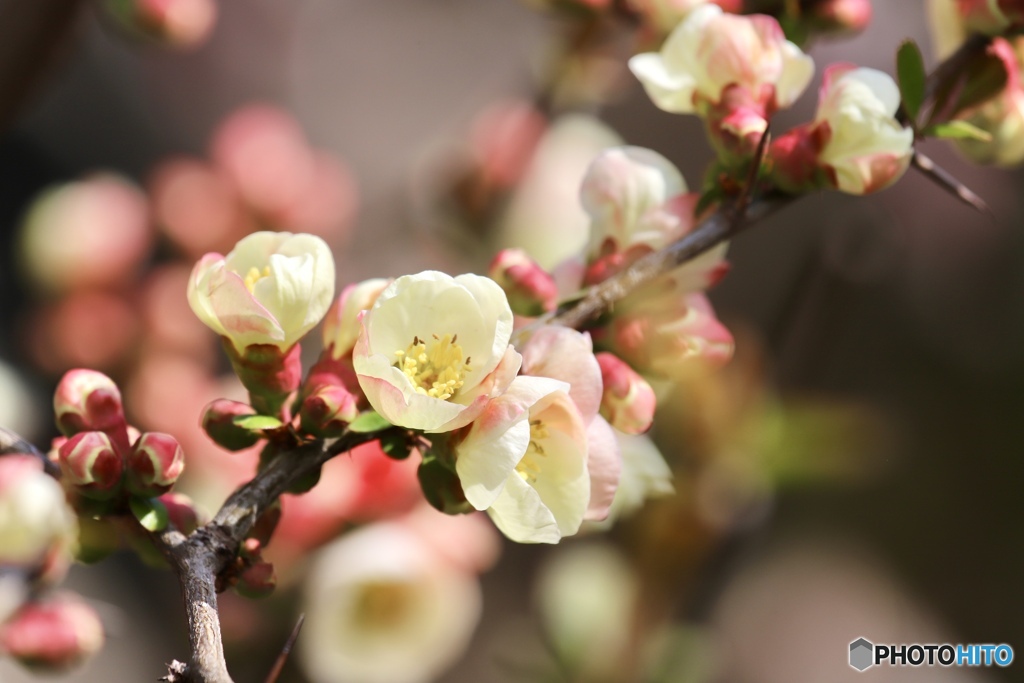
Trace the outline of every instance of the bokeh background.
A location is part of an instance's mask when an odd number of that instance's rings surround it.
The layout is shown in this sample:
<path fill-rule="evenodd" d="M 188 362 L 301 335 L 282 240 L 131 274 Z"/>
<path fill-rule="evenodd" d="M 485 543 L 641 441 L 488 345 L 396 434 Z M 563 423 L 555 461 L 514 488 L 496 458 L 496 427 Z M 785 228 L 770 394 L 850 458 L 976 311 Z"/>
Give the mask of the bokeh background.
<path fill-rule="evenodd" d="M 593 536 L 552 548 L 507 545 L 497 567 L 484 576 L 484 619 L 466 656 L 441 681 L 576 680 L 553 667 L 537 580 L 558 557 L 603 542 L 622 551 L 650 606 L 677 625 L 664 647 L 679 660 L 658 680 L 769 683 L 871 680 L 1024 681 L 1020 661 L 1006 670 L 876 669 L 860 674 L 847 667 L 847 643 L 861 635 L 875 642 L 1007 642 L 1024 655 L 1024 532 L 1024 462 L 1024 196 L 1020 173 L 975 167 L 944 145 L 929 143 L 924 150 L 986 200 L 992 215 L 976 213 L 912 171 L 896 187 L 866 199 L 827 194 L 810 196 L 740 236 L 730 248 L 731 274 L 710 293 L 717 312 L 738 334 L 738 359 L 712 387 L 694 386 L 668 405 L 656 438 L 669 461 L 682 462 L 675 498 L 622 525 L 605 542 Z M 515 227 L 455 221 L 440 194 L 479 112 L 496 101 L 531 97 L 565 26 L 515 0 L 222 0 L 211 36 L 192 51 L 172 50 L 127 37 L 92 6 L 81 6 L 47 52 L 15 66 L 34 75 L 0 130 L 0 357 L 13 375 L 0 379 L 0 415 L 44 447 L 51 435 L 47 397 L 62 367 L 39 361 L 58 325 L 40 328 L 39 311 L 53 304 L 26 275 L 20 233 L 30 203 L 46 187 L 102 170 L 115 172 L 149 190 L 159 164 L 174 154 L 206 159 L 214 130 L 234 111 L 253 102 L 273 104 L 294 115 L 312 147 L 333 155 L 343 167 L 344 188 L 331 237 L 341 283 L 432 268 L 461 272 L 486 268 L 485 243 L 516 241 Z M 110 635 L 105 651 L 67 681 L 155 680 L 165 662 L 186 652 L 183 618 L 174 578 L 124 553 L 98 566 L 75 568 L 70 583 L 98 604 Z M 635 84 L 628 84 L 599 114 L 624 141 L 657 149 L 678 164 L 694 187 L 711 155 L 697 120 L 658 112 Z M 892 72 L 895 48 L 906 36 L 929 48 L 923 3 L 878 1 L 872 26 L 851 40 L 816 43 L 810 51 L 820 65 L 842 59 Z M 228 602 L 229 660 L 238 680 L 261 680 L 296 615 L 285 601 L 260 614 L 240 602 Z M 813 96 L 775 119 L 780 130 L 812 116 Z M 147 265 L 166 262 L 176 249 L 165 234 L 151 244 Z M 111 313 L 109 326 L 146 315 L 143 301 L 129 299 L 127 318 Z M 29 680 L 20 669 L 0 661 L 0 681 Z M 0 0 L 0 17 L 9 16 L 23 0 Z M 305 681 L 293 662 L 280 680 Z M 176 398 L 185 390 L 169 381 L 160 391 Z M 651 645 L 638 636 L 630 648 L 645 652 Z M 118 354 L 136 353 L 131 341 Z"/>

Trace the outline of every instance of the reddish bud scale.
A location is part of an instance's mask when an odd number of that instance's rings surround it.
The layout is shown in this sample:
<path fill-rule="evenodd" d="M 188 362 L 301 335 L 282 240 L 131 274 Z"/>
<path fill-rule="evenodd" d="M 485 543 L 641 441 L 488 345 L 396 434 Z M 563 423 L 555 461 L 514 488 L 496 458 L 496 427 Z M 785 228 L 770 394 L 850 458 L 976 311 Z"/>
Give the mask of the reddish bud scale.
<path fill-rule="evenodd" d="M 184 468 L 184 452 L 175 438 L 166 434 L 155 432 L 146 432 L 140 437 L 127 459 L 127 486 L 133 494 L 145 497 L 157 496 L 166 492 L 174 485 Z"/>
<path fill-rule="evenodd" d="M 238 593 L 245 597 L 256 599 L 266 597 L 273 593 L 277 583 L 275 569 L 271 563 L 261 560 L 253 563 L 239 574 L 235 588 Z"/>
<path fill-rule="evenodd" d="M 186 535 L 190 534 L 207 520 L 199 511 L 191 499 L 183 493 L 171 492 L 159 496 L 158 500 L 162 503 L 167 511 L 169 522 L 179 531 Z"/>
<path fill-rule="evenodd" d="M 283 413 L 286 400 L 299 388 L 302 378 L 301 353 L 300 344 L 295 344 L 286 352 L 282 352 L 277 346 L 270 344 L 249 345 L 241 354 L 236 350 L 231 340 L 224 336 L 223 345 L 235 372 L 249 393 L 252 406 L 262 415 L 281 416 L 286 422 L 290 416 Z"/>
<path fill-rule="evenodd" d="M 61 593 L 44 602 L 27 603 L 9 620 L 0 629 L 0 649 L 23 664 L 33 668 L 56 670 L 65 669 L 76 664 L 99 650 L 104 640 L 103 627 L 95 611 L 81 599 L 69 593 Z"/>
<path fill-rule="evenodd" d="M 99 500 L 106 500 L 112 498 L 119 492 L 124 468 L 123 458 L 114 448 L 107 434 L 97 431 L 88 431 L 74 435 L 60 446 L 58 456 L 62 472 L 67 479 L 83 497 Z"/>
<path fill-rule="evenodd" d="M 209 404 L 205 409 L 201 423 L 203 429 L 213 442 L 229 451 L 239 451 L 254 446 L 260 439 L 260 435 L 256 432 L 238 426 L 234 421 L 237 417 L 255 415 L 256 411 L 247 404 L 226 399 L 217 399 Z"/>
<path fill-rule="evenodd" d="M 826 121 L 819 125 L 806 124 L 793 129 L 772 141 L 767 155 L 770 163 L 770 177 L 780 189 L 793 194 L 798 194 L 815 190 L 831 185 L 824 170 L 819 166 L 819 155 L 830 135 L 829 127 Z"/>

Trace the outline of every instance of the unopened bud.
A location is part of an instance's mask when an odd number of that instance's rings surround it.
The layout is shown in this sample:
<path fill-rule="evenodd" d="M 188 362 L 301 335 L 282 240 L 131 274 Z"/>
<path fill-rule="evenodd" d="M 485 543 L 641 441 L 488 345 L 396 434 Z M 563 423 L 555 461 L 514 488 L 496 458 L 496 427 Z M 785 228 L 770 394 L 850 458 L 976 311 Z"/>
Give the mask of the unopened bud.
<path fill-rule="evenodd" d="M 124 429 L 126 423 L 123 411 L 120 391 L 114 382 L 104 374 L 92 370 L 76 369 L 66 373 L 58 384 L 54 396 L 54 409 L 57 426 L 67 437 L 85 431 L 103 431 L 107 432 Z"/>
<path fill-rule="evenodd" d="M 186 536 L 190 534 L 206 521 L 206 516 L 200 512 L 191 498 L 184 494 L 176 492 L 170 492 L 159 496 L 158 500 L 163 504 L 166 509 L 169 523 Z"/>
<path fill-rule="evenodd" d="M 75 489 L 85 497 L 98 500 L 106 500 L 112 498 L 119 492 L 124 466 L 122 458 L 116 451 L 106 433 L 97 431 L 87 431 L 72 436 L 61 446 L 58 453 L 62 472 Z"/>
<path fill-rule="evenodd" d="M 344 288 L 325 316 L 323 330 L 323 345 L 334 359 L 338 359 L 351 353 L 359 336 L 360 326 L 358 318 L 360 312 L 372 308 L 377 299 L 393 280 L 382 278 L 376 278 L 349 285 Z"/>
<path fill-rule="evenodd" d="M 835 33 L 849 33 L 863 31 L 869 24 L 872 17 L 872 6 L 870 0 L 826 0 L 813 5 L 813 21 L 817 30 Z"/>
<path fill-rule="evenodd" d="M 198 45 L 206 39 L 212 30 L 216 21 L 217 7 L 213 0 L 137 0 L 119 1 L 109 0 L 104 4 L 114 18 L 127 30 L 135 34 L 173 47 L 188 48 Z"/>
<path fill-rule="evenodd" d="M 59 670 L 71 667 L 97 652 L 102 646 L 104 639 L 103 627 L 95 610 L 73 593 L 59 593 L 44 602 L 32 602 L 24 604 L 0 629 L 0 650 L 28 667 L 46 670 Z"/>
<path fill-rule="evenodd" d="M 340 436 L 346 427 L 359 413 L 358 398 L 343 386 L 335 384 L 321 386 L 312 394 L 305 398 L 300 409 L 301 428 L 305 433 L 324 438 Z"/>
<path fill-rule="evenodd" d="M 628 434 L 640 434 L 647 431 L 653 422 L 656 405 L 656 399 L 654 391 L 647 381 L 625 362 L 613 354 L 605 352 L 595 354 L 602 373 L 603 391 L 600 412 L 612 426 Z"/>
<path fill-rule="evenodd" d="M 499 252 L 492 261 L 489 268 L 488 276 L 500 285 L 506 293 L 510 306 L 515 313 L 526 316 L 537 316 L 554 310 L 557 304 L 558 296 L 557 288 L 552 276 L 535 262 L 522 249 L 506 249 Z"/>
<path fill-rule="evenodd" d="M 201 424 L 202 428 L 214 443 L 223 448 L 230 451 L 239 451 L 254 446 L 261 438 L 258 432 L 241 427 L 234 422 L 236 418 L 246 416 L 255 415 L 256 411 L 247 404 L 226 399 L 217 399 L 209 404 L 204 411 Z"/>
<path fill-rule="evenodd" d="M 176 439 L 168 434 L 156 432 L 146 432 L 140 437 L 127 459 L 127 484 L 130 491 L 138 496 L 153 497 L 165 493 L 174 485 L 184 468 L 184 452 Z"/>

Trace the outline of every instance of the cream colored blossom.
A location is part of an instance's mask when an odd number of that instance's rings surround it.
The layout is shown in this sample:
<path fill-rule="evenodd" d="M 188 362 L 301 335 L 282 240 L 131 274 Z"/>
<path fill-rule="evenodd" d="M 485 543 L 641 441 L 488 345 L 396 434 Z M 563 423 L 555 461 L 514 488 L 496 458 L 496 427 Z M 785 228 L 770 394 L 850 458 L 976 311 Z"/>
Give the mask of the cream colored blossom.
<path fill-rule="evenodd" d="M 327 244 L 320 238 L 312 235 L 269 232 L 256 232 L 242 239 L 226 257 L 212 253 L 205 256 L 195 265 L 189 281 L 188 298 L 191 308 L 201 321 L 221 336 L 229 338 L 239 353 L 250 345 L 264 344 L 273 345 L 285 352 L 324 318 L 333 298 L 335 274 L 333 257 Z"/>

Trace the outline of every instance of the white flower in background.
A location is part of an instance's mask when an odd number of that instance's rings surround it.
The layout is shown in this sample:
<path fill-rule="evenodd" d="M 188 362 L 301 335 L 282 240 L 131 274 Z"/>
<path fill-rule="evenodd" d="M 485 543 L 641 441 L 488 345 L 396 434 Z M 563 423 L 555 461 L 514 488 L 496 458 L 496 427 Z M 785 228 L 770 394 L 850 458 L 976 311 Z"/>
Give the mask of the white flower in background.
<path fill-rule="evenodd" d="M 583 181 L 580 194 L 582 205 L 592 219 L 589 252 L 597 256 L 606 242 L 611 241 L 616 250 L 624 250 L 638 244 L 645 244 L 656 250 L 691 228 L 692 218 L 687 220 L 666 210 L 666 201 L 687 193 L 687 186 L 680 171 L 667 158 L 652 150 L 633 145 L 606 149 L 591 164 Z"/>
<path fill-rule="evenodd" d="M 619 518 L 629 516 L 641 508 L 646 500 L 670 495 L 675 492 L 672 482 L 673 476 L 671 470 L 654 442 L 647 435 L 629 435 L 617 431 L 616 436 L 622 455 L 622 472 L 618 489 L 613 502 L 607 523 Z"/>
<path fill-rule="evenodd" d="M 563 382 L 543 377 L 519 376 L 506 392 L 492 401 L 469 429 L 457 448 L 456 469 L 467 500 L 475 509 L 487 511 L 497 527 L 512 540 L 525 543 L 557 543 L 562 537 L 575 534 L 583 521 L 590 503 L 590 479 L 587 465 L 588 449 L 586 429 L 577 407 L 568 394 L 569 386 Z"/>
<path fill-rule="evenodd" d="M 899 90 L 892 78 L 883 72 L 868 68 L 858 68 L 847 65 L 834 65 L 826 71 L 820 93 L 815 125 L 827 127 L 826 143 L 819 155 L 819 162 L 830 174 L 837 189 L 850 194 L 865 194 L 888 187 L 900 177 L 908 166 L 912 155 L 914 136 L 912 131 L 901 126 L 894 118 L 900 102 Z"/>
<path fill-rule="evenodd" d="M 305 625 L 299 644 L 302 666 L 313 683 L 429 683 L 463 654 L 481 616 L 481 592 L 476 575 L 450 563 L 429 542 L 398 521 L 370 525 L 348 534 L 323 549 L 316 558 L 306 586 Z"/>
<path fill-rule="evenodd" d="M 66 501 L 64 491 L 56 480 L 44 472 L 40 461 L 33 456 L 12 454 L 0 457 L 0 566 L 9 565 L 31 567 L 44 564 L 55 554 L 69 558 L 77 538 L 77 519 Z"/>
<path fill-rule="evenodd" d="M 582 182 L 580 196 L 583 207 L 591 217 L 590 238 L 587 253 L 591 264 L 586 285 L 602 279 L 612 270 L 623 265 L 623 252 L 634 258 L 664 247 L 690 232 L 696 226 L 693 214 L 697 195 L 689 193 L 684 178 L 673 163 L 654 150 L 633 146 L 621 146 L 605 150 L 592 162 Z M 672 273 L 672 277 L 685 292 L 706 288 L 723 265 L 728 243 L 722 243 Z"/>
<path fill-rule="evenodd" d="M 353 353 L 353 363 L 360 384 L 373 408 L 394 425 L 434 432 L 450 431 L 466 425 L 481 413 L 489 400 L 506 389 L 518 371 L 521 357 L 509 344 L 512 330 L 512 313 L 503 290 L 489 278 L 470 274 L 453 277 L 433 270 L 401 277 L 382 292 L 372 309 L 363 314 L 362 329 Z"/>
<path fill-rule="evenodd" d="M 586 542 L 572 545 L 551 556 L 541 568 L 536 585 L 535 601 L 550 643 L 571 669 L 580 673 L 582 678 L 605 680 L 609 671 L 618 665 L 629 647 L 636 647 L 631 641 L 632 626 L 639 589 L 637 578 L 620 552 L 609 544 Z"/>
<path fill-rule="evenodd" d="M 727 88 L 737 87 L 763 106 L 767 113 L 791 105 L 808 85 L 814 69 L 813 60 L 785 37 L 777 21 L 765 15 L 736 15 L 723 13 L 717 5 L 707 4 L 696 8 L 673 30 L 658 53 L 643 53 L 630 58 L 629 65 L 657 107 L 672 113 L 699 113 L 698 103 L 718 104 Z"/>
<path fill-rule="evenodd" d="M 195 265 L 189 281 L 188 300 L 192 309 L 202 322 L 220 335 L 229 338 L 240 354 L 250 345 L 268 344 L 286 352 L 323 318 L 333 299 L 335 275 L 334 261 L 330 249 L 322 239 L 313 235 L 270 232 L 256 232 L 242 239 L 226 257 L 212 253 L 205 256 Z"/>

